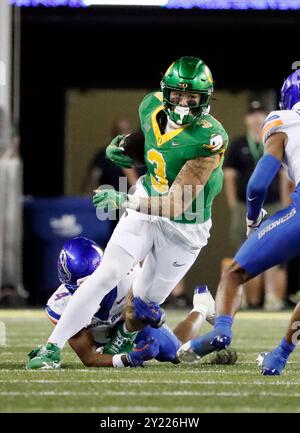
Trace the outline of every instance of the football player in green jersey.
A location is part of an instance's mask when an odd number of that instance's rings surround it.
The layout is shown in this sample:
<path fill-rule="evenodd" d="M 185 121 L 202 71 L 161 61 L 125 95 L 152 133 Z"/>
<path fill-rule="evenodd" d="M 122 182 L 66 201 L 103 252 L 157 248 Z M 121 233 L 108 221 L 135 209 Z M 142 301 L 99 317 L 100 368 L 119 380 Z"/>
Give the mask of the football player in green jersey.
<path fill-rule="evenodd" d="M 97 269 L 78 289 L 65 309 L 64 314 L 51 335 L 48 342 L 62 348 L 69 338 L 89 323 L 103 297 L 112 290 L 136 263 L 143 262 L 142 271 L 133 283 L 133 295 L 140 298 L 146 302 L 163 303 L 172 290 L 188 271 L 196 259 L 200 251 L 207 243 L 211 226 L 211 210 L 213 199 L 221 191 L 223 178 L 222 167 L 223 155 L 227 145 L 228 137 L 223 127 L 209 112 L 209 102 L 213 89 L 213 79 L 210 71 L 203 61 L 195 57 L 182 57 L 173 63 L 168 69 L 161 82 L 161 92 L 151 93 L 145 97 L 138 110 L 145 144 L 141 146 L 148 172 L 138 180 L 134 195 L 112 190 L 97 190 L 93 199 L 95 207 L 102 210 L 126 209 L 107 246 L 101 263 L 101 273 Z M 107 148 L 107 156 L 116 164 L 126 167 L 134 165 L 134 160 L 126 151 L 124 144 L 124 137 L 118 135 Z M 139 320 L 134 320 L 131 331 L 137 330 Z M 161 325 L 159 317 L 157 326 Z"/>

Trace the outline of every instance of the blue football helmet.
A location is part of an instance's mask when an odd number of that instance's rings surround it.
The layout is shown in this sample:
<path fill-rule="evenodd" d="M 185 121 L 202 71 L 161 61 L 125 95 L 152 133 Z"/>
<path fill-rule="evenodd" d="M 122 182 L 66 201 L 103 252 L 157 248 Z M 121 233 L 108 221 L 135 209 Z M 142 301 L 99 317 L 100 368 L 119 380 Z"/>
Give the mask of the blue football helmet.
<path fill-rule="evenodd" d="M 281 110 L 291 110 L 296 103 L 300 101 L 300 68 L 288 76 L 289 77 L 285 80 L 281 89 L 281 99 L 279 105 Z"/>
<path fill-rule="evenodd" d="M 78 288 L 77 281 L 78 279 L 86 277 L 94 272 L 101 262 L 103 254 L 102 250 L 96 243 L 85 237 L 75 237 L 64 244 L 60 252 L 58 260 L 58 274 L 60 282 L 65 285 L 68 290 L 72 293 Z"/>

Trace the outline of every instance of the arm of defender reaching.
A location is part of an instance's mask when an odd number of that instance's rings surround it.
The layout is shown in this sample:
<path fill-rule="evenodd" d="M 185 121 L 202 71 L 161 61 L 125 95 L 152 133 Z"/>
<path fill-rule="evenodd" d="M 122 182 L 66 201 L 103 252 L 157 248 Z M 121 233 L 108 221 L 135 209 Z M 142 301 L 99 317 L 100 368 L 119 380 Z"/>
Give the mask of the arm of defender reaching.
<path fill-rule="evenodd" d="M 158 354 L 159 348 L 158 342 L 153 339 L 139 342 L 135 348 L 131 352 L 114 355 L 97 353 L 95 341 L 91 333 L 88 329 L 83 329 L 68 340 L 69 344 L 74 351 L 85 366 L 90 367 L 137 367 L 143 364 L 144 361 L 152 359 Z"/>
<path fill-rule="evenodd" d="M 112 190 L 95 190 L 95 195 L 93 199 L 94 206 L 101 209 L 108 210 L 119 208 L 129 208 L 143 213 L 171 218 L 175 218 L 181 215 L 191 204 L 194 199 L 203 189 L 214 169 L 218 167 L 221 156 L 218 154 L 206 157 L 201 157 L 187 161 L 178 174 L 167 195 L 144 198 L 131 195 Z"/>
<path fill-rule="evenodd" d="M 151 338 L 144 341 L 140 341 L 134 349 L 128 353 L 118 354 L 117 355 L 103 354 L 96 352 L 95 342 L 91 334 L 88 330 L 82 330 L 70 339 L 69 340 L 69 344 L 81 360 L 84 365 L 88 367 L 115 367 L 119 368 L 130 367 L 137 367 L 141 365 L 146 361 L 155 358 L 159 351 L 159 344 L 155 339 Z"/>
<path fill-rule="evenodd" d="M 263 214 L 262 206 L 263 204 L 270 184 L 280 169 L 284 154 L 284 146 L 286 138 L 286 133 L 279 132 L 271 135 L 267 140 L 265 144 L 265 151 L 263 156 L 259 161 L 247 185 L 247 222 L 248 230 L 258 227 L 262 220 Z"/>
<path fill-rule="evenodd" d="M 95 341 L 90 331 L 86 329 L 84 329 L 68 340 L 71 347 L 75 352 L 84 365 L 88 367 L 113 367 L 113 355 L 105 354 L 99 354 L 96 350 L 96 346 Z"/>
<path fill-rule="evenodd" d="M 91 333 L 88 329 L 83 329 L 67 341 L 85 366 L 104 367 L 113 367 L 113 356 L 106 354 L 99 354 L 96 350 L 96 346 L 95 341 Z M 61 286 L 52 296 L 47 302 L 46 311 L 48 318 L 55 326 L 63 313 L 66 304 L 63 300 L 67 300 L 71 297 L 69 292 Z M 87 277 L 78 280 L 76 284 L 80 285 Z"/>

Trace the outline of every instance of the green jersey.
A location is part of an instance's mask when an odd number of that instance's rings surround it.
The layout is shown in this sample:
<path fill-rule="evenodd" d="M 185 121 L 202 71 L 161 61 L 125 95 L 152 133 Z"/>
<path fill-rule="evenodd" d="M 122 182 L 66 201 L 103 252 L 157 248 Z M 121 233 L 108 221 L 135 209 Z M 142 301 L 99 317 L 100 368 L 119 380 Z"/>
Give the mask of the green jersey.
<path fill-rule="evenodd" d="M 222 155 L 221 163 L 212 173 L 204 188 L 197 196 L 187 211 L 174 221 L 181 223 L 202 223 L 211 218 L 211 210 L 213 199 L 221 192 L 223 181 L 223 173 L 222 169 L 223 155 L 228 143 L 228 136 L 222 125 L 210 114 L 202 115 L 196 124 L 183 126 L 165 133 L 160 128 L 160 119 L 164 116 L 161 92 L 149 93 L 140 104 L 139 111 L 141 127 L 145 137 L 144 157 L 147 167 L 147 173 L 143 182 L 145 188 L 149 196 L 167 194 L 178 173 L 187 161 L 195 158 L 212 156 L 218 153 Z"/>

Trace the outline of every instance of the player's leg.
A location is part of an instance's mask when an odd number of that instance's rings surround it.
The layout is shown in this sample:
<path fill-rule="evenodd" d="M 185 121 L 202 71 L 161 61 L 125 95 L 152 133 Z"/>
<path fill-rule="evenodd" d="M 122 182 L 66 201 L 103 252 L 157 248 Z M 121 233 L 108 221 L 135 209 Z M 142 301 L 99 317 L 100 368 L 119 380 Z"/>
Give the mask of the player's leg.
<path fill-rule="evenodd" d="M 30 359 L 34 359 L 34 369 L 51 369 L 60 367 L 60 350 L 70 338 L 84 328 L 89 324 L 101 301 L 106 294 L 115 287 L 131 268 L 135 259 L 119 246 L 111 243 L 107 247 L 101 264 L 90 277 L 83 282 L 76 291 L 65 309 L 61 317 L 49 338 L 47 345 L 40 348 L 37 353 L 31 353 Z M 120 263 L 117 267 L 115 260 Z M 125 335 L 124 341 L 129 336 Z M 32 361 L 28 367 L 31 368 Z"/>
<path fill-rule="evenodd" d="M 300 332 L 299 333 L 300 323 L 300 303 L 298 303 L 295 308 L 289 322 L 288 328 L 285 335 L 277 347 L 272 351 L 268 353 L 261 353 L 257 359 L 258 363 L 261 368 L 261 373 L 264 375 L 280 375 L 284 369 L 286 365 L 288 359 L 290 355 L 294 350 L 299 342 L 299 338 Z"/>
<path fill-rule="evenodd" d="M 133 283 L 133 290 L 134 296 L 138 296 L 147 302 L 153 301 L 159 304 L 163 302 L 176 284 L 180 281 L 190 268 L 198 256 L 200 249 L 194 250 L 179 242 L 174 243 L 161 239 L 160 244 L 148 254 L 144 262 L 141 274 Z M 203 293 L 199 303 L 200 295 L 198 292 L 194 298 L 195 311 L 177 331 L 181 333 L 180 339 L 188 339 L 190 332 L 198 333 L 204 320 L 209 315 L 211 319 L 213 315 L 212 308 L 214 311 L 214 303 L 213 299 L 209 293 Z M 230 359 L 236 359 L 236 355 Z"/>
<path fill-rule="evenodd" d="M 136 342 L 152 338 L 159 342 L 159 351 L 155 359 L 161 362 L 168 362 L 177 363 L 182 360 L 178 355 L 180 344 L 184 341 L 179 338 L 191 338 L 193 334 L 198 335 L 199 332 L 204 320 L 208 318 L 211 323 L 214 312 L 214 301 L 206 286 L 202 286 L 202 290 L 197 290 L 194 296 L 194 307 L 191 313 L 176 328 L 173 332 L 165 325 L 157 329 L 147 326 L 142 329 L 137 335 Z M 237 357 L 236 352 L 232 349 L 227 350 L 223 350 L 209 360 L 210 363 L 219 364 L 232 364 L 236 362 Z M 193 356 L 193 361 L 196 359 Z"/>
<path fill-rule="evenodd" d="M 197 337 L 202 326 L 205 321 L 205 317 L 200 313 L 192 310 L 185 319 L 178 324 L 174 330 L 174 332 L 182 344 L 183 344 L 192 339 Z"/>
<path fill-rule="evenodd" d="M 177 353 L 178 361 L 189 362 L 193 362 L 199 359 L 198 355 L 190 348 L 190 344 L 191 340 L 199 336 L 203 324 L 207 321 L 210 325 L 214 325 L 215 317 L 215 302 L 211 294 L 206 285 L 204 285 L 196 288 L 194 292 L 193 301 L 193 309 L 184 320 L 180 322 L 174 330 L 174 334 L 178 337 L 182 344 Z M 228 348 L 221 351 L 210 357 L 209 362 L 215 364 L 234 364 L 237 359 L 237 354 L 235 350 Z"/>
<path fill-rule="evenodd" d="M 249 279 L 280 263 L 286 261 L 295 256 L 300 254 L 300 245 L 298 241 L 300 234 L 300 218 L 298 206 L 292 205 L 287 208 L 280 211 L 264 222 L 256 232 L 250 236 L 237 253 L 234 262 L 222 276 L 218 289 L 216 301 L 217 309 L 217 317 L 215 325 L 215 330 L 208 334 L 193 340 L 191 345 L 196 353 L 202 356 L 214 350 L 218 350 L 225 347 L 230 344 L 232 335 L 231 329 L 234 317 L 240 302 L 239 286 Z"/>
<path fill-rule="evenodd" d="M 131 212 L 122 217 L 115 230 L 105 250 L 101 264 L 91 276 L 79 286 L 66 308 L 63 316 L 54 330 L 48 341 L 62 347 L 69 338 L 90 323 L 93 315 L 96 311 L 103 297 L 119 283 L 121 279 L 125 277 L 132 267 L 141 260 L 148 250 L 150 250 L 153 242 L 151 228 L 148 221 L 136 212 Z"/>
<path fill-rule="evenodd" d="M 148 325 L 150 325 L 156 328 L 160 327 L 164 323 L 165 315 L 164 310 L 161 309 L 159 305 L 152 303 L 147 303 L 139 298 L 132 298 L 132 296 L 128 296 L 127 298 L 125 307 L 123 312 L 124 322 L 117 327 L 111 340 L 105 347 L 103 353 L 116 354 L 123 350 L 126 351 L 131 350 L 138 331 Z"/>
<path fill-rule="evenodd" d="M 176 335 L 182 344 L 183 344 L 192 339 L 197 337 L 199 334 L 202 326 L 205 322 L 207 320 L 210 324 L 214 324 L 215 308 L 215 302 L 213 298 L 206 285 L 204 285 L 196 288 L 194 292 L 193 301 L 193 308 L 186 318 L 179 323 L 174 330 L 175 335 Z"/>
<path fill-rule="evenodd" d="M 131 290 L 126 297 L 123 316 L 125 321 L 126 326 L 129 331 L 137 331 L 143 329 L 147 324 L 156 328 L 160 327 L 165 321 L 165 312 L 158 304 L 145 302 L 141 298 L 133 296 L 133 291 Z M 138 274 L 136 272 L 135 279 Z"/>
<path fill-rule="evenodd" d="M 253 278 L 245 283 L 243 287 L 243 289 L 245 296 L 247 308 L 259 308 L 261 305 L 263 297 L 263 276 L 261 275 L 256 276 L 258 277 Z"/>
<path fill-rule="evenodd" d="M 195 291 L 193 299 L 194 308 L 188 316 L 177 326 L 173 332 L 165 325 L 156 330 L 150 326 L 144 327 L 137 335 L 136 342 L 152 337 L 156 339 L 159 343 L 159 352 L 155 359 L 162 362 L 168 361 L 175 363 L 179 361 L 177 351 L 181 343 L 199 334 L 202 324 L 206 320 L 211 324 L 213 324 L 215 312 L 215 302 L 208 289 L 207 286 L 200 286 Z M 210 363 L 225 364 L 232 364 L 236 362 L 237 357 L 236 353 L 233 349 L 221 351 L 214 359 L 210 359 Z M 135 319 L 134 313 L 129 309 L 125 309 L 125 320 L 130 318 L 131 314 L 133 315 L 133 319 Z"/>
<path fill-rule="evenodd" d="M 165 226 L 160 221 L 156 226 L 155 223 L 153 229 L 154 247 L 147 255 L 143 264 L 142 271 L 133 283 L 133 293 L 135 297 L 139 297 L 146 302 L 154 302 L 158 304 L 163 303 L 175 286 L 183 278 L 195 261 L 202 247 L 206 245 L 209 234 L 210 222 L 200 227 L 195 235 L 197 239 L 197 247 L 189 245 L 182 237 L 182 232 L 179 237 L 176 227 Z"/>
<path fill-rule="evenodd" d="M 162 321 L 158 305 L 163 303 L 174 287 L 183 277 L 195 260 L 201 249 L 190 252 L 187 248 L 186 250 L 180 245 L 171 245 L 165 242 L 158 249 L 152 248 L 144 260 L 141 272 L 133 282 L 133 296 L 135 300 L 139 299 L 143 302 L 148 303 L 155 303 L 157 306 L 154 311 L 158 313 L 159 323 L 154 326 L 159 326 Z M 127 329 L 140 329 L 146 325 L 146 322 L 137 320 L 137 315 L 133 305 L 134 301 L 129 300 L 126 306 L 126 323 Z M 181 262 L 179 259 L 181 256 Z"/>
<path fill-rule="evenodd" d="M 164 325 L 158 329 L 147 326 L 137 334 L 136 343 L 142 340 L 147 341 L 150 339 L 157 341 L 159 346 L 159 350 L 155 358 L 158 362 L 170 362 L 176 364 L 181 361 L 178 357 L 178 351 L 180 346 L 180 342 L 174 330 L 174 333 L 168 326 Z M 234 364 L 237 358 L 235 350 L 227 351 L 221 351 L 224 353 L 222 355 L 218 354 L 218 357 L 214 357 L 214 359 L 210 359 L 210 363 L 219 364 Z"/>
<path fill-rule="evenodd" d="M 286 294 L 287 280 L 287 275 L 285 265 L 279 265 L 265 271 L 263 275 L 264 277 L 265 298 L 264 305 L 264 309 L 267 311 L 281 311 L 284 307 L 284 302 Z"/>
<path fill-rule="evenodd" d="M 232 318 L 239 307 L 242 297 L 242 292 L 241 288 L 244 282 L 251 277 L 245 270 L 241 268 L 235 260 L 223 274 L 220 282 L 218 288 L 216 303 L 222 309 L 228 313 L 219 314 L 215 322 L 215 330 L 200 337 L 193 338 L 180 348 L 181 353 L 181 357 L 187 356 L 191 360 L 193 357 L 193 353 L 200 357 L 205 356 L 217 350 L 224 350 L 230 345 L 232 333 L 231 328 L 233 320 Z"/>
<path fill-rule="evenodd" d="M 96 312 L 103 297 L 118 284 L 121 279 L 129 272 L 133 265 L 139 262 L 151 247 L 153 242 L 151 228 L 147 220 L 140 218 L 138 213 L 132 212 L 131 214 L 121 218 L 106 248 L 101 264 L 91 276 L 81 284 L 72 297 L 56 327 L 48 340 L 48 345 L 43 347 L 44 352 L 41 358 L 41 365 L 44 358 L 58 358 L 60 353 L 60 349 L 65 345 L 66 341 L 91 322 L 92 316 Z"/>
<path fill-rule="evenodd" d="M 133 301 L 133 295 L 132 291 L 131 291 L 126 298 L 126 300 L 124 308 L 124 322 L 126 326 L 129 331 L 138 331 L 142 329 L 146 326 L 145 322 L 142 321 L 136 318 L 135 309 Z"/>
<path fill-rule="evenodd" d="M 195 261 L 201 249 L 195 250 L 184 249 L 182 244 L 165 243 L 161 248 L 153 248 L 148 254 L 145 259 L 142 267 L 142 271 L 133 283 L 133 293 L 135 297 L 139 297 L 146 302 L 153 302 L 161 305 L 179 281 L 183 278 Z"/>
<path fill-rule="evenodd" d="M 218 288 L 216 300 L 217 310 L 217 316 L 229 316 L 233 317 L 238 308 L 239 302 L 238 285 L 271 268 L 276 265 L 285 261 L 300 253 L 300 245 L 297 241 L 300 231 L 300 221 L 299 208 L 294 205 L 293 205 L 278 212 L 263 223 L 256 232 L 251 235 L 240 248 L 236 255 L 233 263 L 227 271 L 222 277 Z"/>
<path fill-rule="evenodd" d="M 233 319 L 230 314 L 226 315 L 223 314 L 215 319 L 215 330 L 200 337 L 196 337 L 188 342 L 180 349 L 182 353 L 181 356 L 183 357 L 185 351 L 188 357 L 192 358 L 192 352 L 201 357 L 202 357 L 216 350 L 222 351 L 228 347 L 231 341 L 231 327 Z M 247 279 L 248 274 L 234 261 L 223 274 L 218 289 L 225 287 L 231 288 L 228 298 L 225 297 L 220 299 L 220 295 L 216 300 L 216 305 L 220 301 L 222 306 L 230 310 L 233 315 L 241 303 L 241 286 Z"/>
<path fill-rule="evenodd" d="M 202 224 L 184 224 L 174 223 L 160 219 L 153 219 L 151 223 L 153 242 L 153 246 L 145 258 L 143 264 L 142 271 L 133 284 L 133 292 L 134 296 L 138 296 L 146 302 L 153 302 L 159 305 L 163 303 L 177 284 L 181 281 L 195 261 L 202 248 L 207 245 L 207 242 L 210 235 L 211 219 Z"/>

